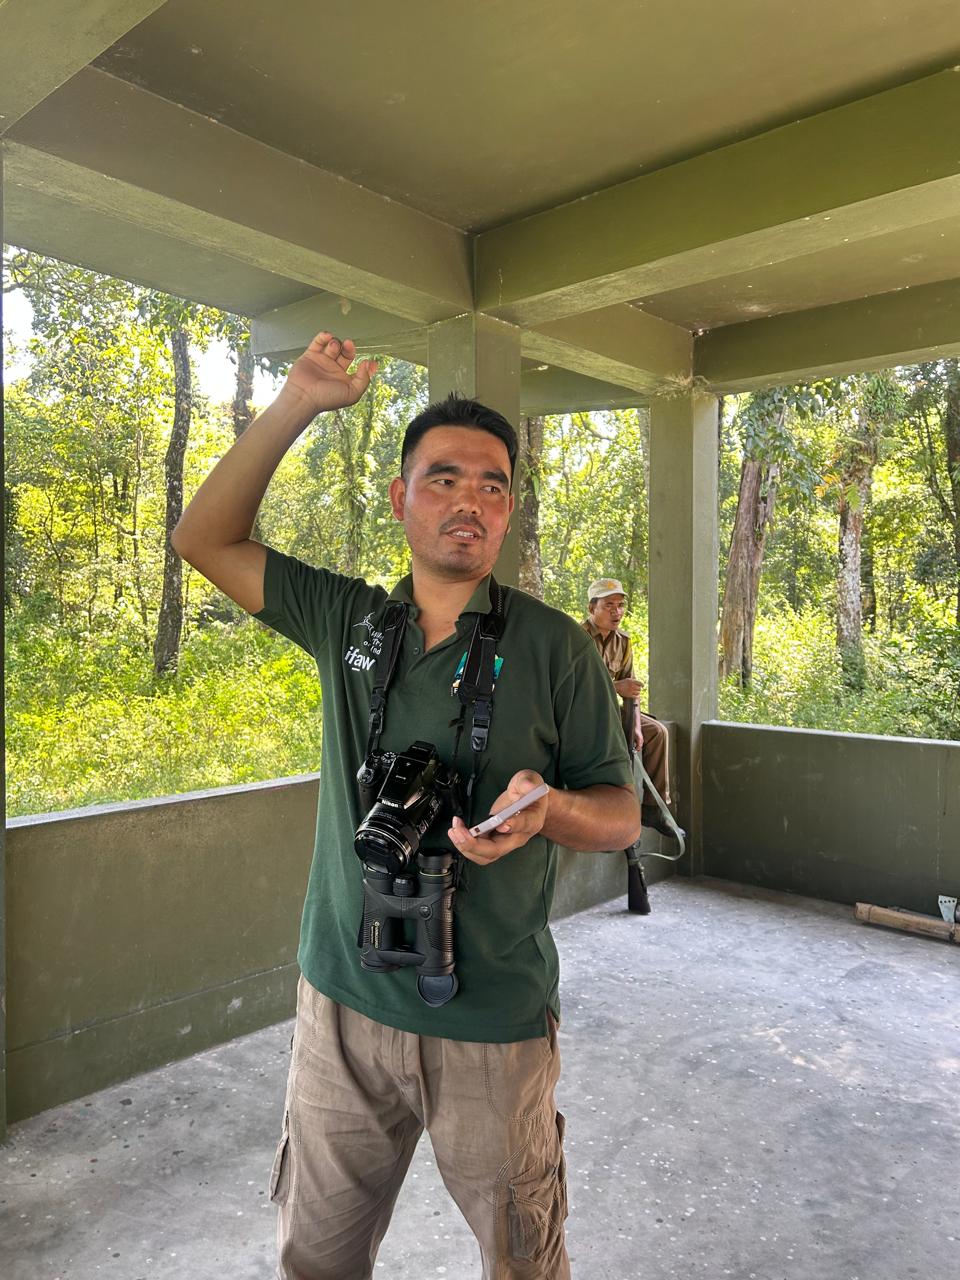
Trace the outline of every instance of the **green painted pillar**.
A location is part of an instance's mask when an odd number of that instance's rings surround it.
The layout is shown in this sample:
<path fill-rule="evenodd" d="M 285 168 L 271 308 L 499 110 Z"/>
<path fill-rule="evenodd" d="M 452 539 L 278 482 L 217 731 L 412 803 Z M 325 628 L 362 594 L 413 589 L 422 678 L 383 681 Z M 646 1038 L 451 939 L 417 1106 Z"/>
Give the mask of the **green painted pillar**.
<path fill-rule="evenodd" d="M 499 412 L 516 428 L 520 417 L 520 379 L 521 365 L 519 328 L 481 314 L 470 313 L 433 325 L 428 331 L 429 394 L 431 402 L 445 398 L 452 390 L 476 399 Z M 515 519 L 502 546 L 495 570 L 498 580 L 508 585 L 517 585 L 519 568 L 519 540 Z"/>
<path fill-rule="evenodd" d="M 6 1037 L 5 1014 L 7 1005 L 6 992 L 6 927 L 5 840 L 6 818 L 5 795 L 5 688 L 0 683 L 0 736 L 4 749 L 0 754 L 0 1142 L 5 1137 L 7 1109 Z M 3 227 L 3 148 L 0 144 L 0 242 L 5 243 L 2 237 Z M 5 643 L 3 618 L 0 616 L 0 660 L 5 671 Z M 0 485 L 0 528 L 5 529 L 4 488 Z M 0 539 L 0 574 L 5 575 L 5 539 Z M 0 436 L 0 468 L 5 476 L 4 441 Z M 0 291 L 0 333 L 2 330 L 2 291 Z"/>
<path fill-rule="evenodd" d="M 701 874 L 703 863 L 700 733 L 703 722 L 716 717 L 717 700 L 718 533 L 718 403 L 716 398 L 695 392 L 651 402 L 649 537 L 649 651 L 650 709 L 659 718 L 677 722 L 678 811 L 681 823 L 690 835 L 686 865 L 691 875 Z"/>

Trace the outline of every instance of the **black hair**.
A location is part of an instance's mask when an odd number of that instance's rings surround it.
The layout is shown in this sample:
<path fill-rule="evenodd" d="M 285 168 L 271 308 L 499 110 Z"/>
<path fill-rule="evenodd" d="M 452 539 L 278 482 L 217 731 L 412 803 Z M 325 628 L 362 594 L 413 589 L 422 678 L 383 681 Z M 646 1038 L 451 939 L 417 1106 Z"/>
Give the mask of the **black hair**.
<path fill-rule="evenodd" d="M 405 474 L 407 460 L 425 434 L 434 427 L 461 426 L 485 431 L 497 437 L 505 446 L 509 457 L 512 486 L 518 448 L 517 436 L 513 427 L 502 415 L 477 401 L 452 392 L 444 399 L 431 404 L 409 423 L 404 436 L 401 453 L 401 473 Z"/>

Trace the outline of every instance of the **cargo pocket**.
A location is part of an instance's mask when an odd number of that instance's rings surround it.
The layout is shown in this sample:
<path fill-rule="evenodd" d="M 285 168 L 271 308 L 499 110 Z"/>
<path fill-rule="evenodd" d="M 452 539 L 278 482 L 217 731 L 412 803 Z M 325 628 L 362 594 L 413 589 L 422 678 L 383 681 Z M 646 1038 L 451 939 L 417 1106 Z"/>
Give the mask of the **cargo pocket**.
<path fill-rule="evenodd" d="M 560 1149 L 557 1170 L 557 1181 L 558 1203 L 561 1214 L 561 1223 L 568 1217 L 567 1174 L 563 1141 L 565 1133 L 565 1116 L 557 1110 L 556 1115 L 556 1124 Z"/>
<path fill-rule="evenodd" d="M 290 1171 L 290 1149 L 289 1116 L 287 1112 L 284 1117 L 282 1135 L 278 1145 L 269 1181 L 269 1197 L 271 1201 L 281 1206 L 285 1204 L 289 1193 Z"/>
<path fill-rule="evenodd" d="M 560 1112 L 556 1112 L 556 1144 L 548 1158 L 509 1181 L 510 1199 L 507 1206 L 510 1251 L 514 1260 L 537 1262 L 544 1275 L 554 1275 L 554 1267 L 563 1253 L 563 1225 L 567 1215 L 566 1167 L 562 1144 L 566 1121 Z"/>

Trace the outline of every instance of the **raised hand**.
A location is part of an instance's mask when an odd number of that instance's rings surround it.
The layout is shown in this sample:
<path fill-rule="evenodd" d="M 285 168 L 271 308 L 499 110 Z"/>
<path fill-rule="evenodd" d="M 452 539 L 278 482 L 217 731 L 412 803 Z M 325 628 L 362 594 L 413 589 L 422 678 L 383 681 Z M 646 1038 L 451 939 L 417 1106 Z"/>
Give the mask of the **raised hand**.
<path fill-rule="evenodd" d="M 302 399 L 314 414 L 347 407 L 357 402 L 366 391 L 378 367 L 377 362 L 369 359 L 360 361 L 351 375 L 350 368 L 356 356 L 355 343 L 349 339 L 341 340 L 324 331 L 317 334 L 303 354 L 293 363 L 284 388 L 284 393 Z"/>

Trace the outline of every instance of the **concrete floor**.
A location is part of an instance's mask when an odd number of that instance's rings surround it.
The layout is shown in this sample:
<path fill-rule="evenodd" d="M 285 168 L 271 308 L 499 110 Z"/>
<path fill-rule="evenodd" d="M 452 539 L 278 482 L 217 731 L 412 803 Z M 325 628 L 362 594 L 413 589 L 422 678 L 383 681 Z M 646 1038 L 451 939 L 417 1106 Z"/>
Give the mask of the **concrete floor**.
<path fill-rule="evenodd" d="M 566 1113 L 571 1213 L 568 1238 L 575 1280 L 653 1280 L 736 1277 L 740 1280 L 894 1280 L 956 1273 L 960 1262 L 960 1107 L 960 947 L 858 925 L 848 908 L 709 880 L 672 880 L 652 888 L 653 916 L 631 917 L 620 900 L 566 919 L 555 928 L 564 966 L 561 1107 Z M 15 1125 L 0 1155 L 0 1272 L 5 1280 L 267 1280 L 272 1274 L 273 1211 L 263 1190 L 277 1139 L 291 1024 L 284 1023 Z M 428 1144 L 421 1144 L 374 1273 L 396 1280 L 479 1276 L 478 1251 L 440 1183 Z"/>

